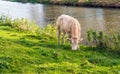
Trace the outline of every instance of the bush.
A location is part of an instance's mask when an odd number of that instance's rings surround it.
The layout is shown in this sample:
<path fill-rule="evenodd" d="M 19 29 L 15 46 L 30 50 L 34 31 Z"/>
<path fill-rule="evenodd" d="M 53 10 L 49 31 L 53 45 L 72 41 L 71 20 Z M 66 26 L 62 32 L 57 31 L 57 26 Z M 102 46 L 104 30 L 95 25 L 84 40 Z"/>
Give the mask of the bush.
<path fill-rule="evenodd" d="M 97 32 L 92 30 L 89 30 L 87 33 L 87 38 L 88 42 L 91 47 L 95 46 L 100 49 L 107 49 L 114 50 L 120 52 L 120 34 L 118 33 L 113 33 L 115 32 L 111 30 L 108 34 L 106 34 L 101 31 Z"/>
<path fill-rule="evenodd" d="M 5 16 L 1 16 L 0 18 L 0 22 L 4 23 L 4 25 L 7 25 L 17 29 L 20 31 L 29 32 L 36 33 L 34 32 L 38 31 L 39 27 L 36 25 L 34 21 L 30 21 L 27 19 L 22 18 L 20 19 L 17 18 L 13 20 L 10 18 Z"/>
<path fill-rule="evenodd" d="M 35 32 L 38 28 L 38 27 L 33 21 L 31 22 L 27 19 L 22 18 L 20 19 L 14 19 L 11 23 L 12 27 L 18 28 L 20 31 L 28 31 Z"/>
<path fill-rule="evenodd" d="M 7 0 L 9 1 L 20 2 L 25 3 L 29 2 L 33 3 L 37 3 L 41 1 L 39 0 Z"/>
<path fill-rule="evenodd" d="M 87 3 L 92 2 L 96 2 L 93 0 L 86 0 L 86 2 L 89 2 Z"/>
<path fill-rule="evenodd" d="M 51 0 L 40 0 L 40 3 L 47 3 L 45 4 L 50 3 Z"/>
<path fill-rule="evenodd" d="M 80 0 L 64 0 L 65 3 L 76 3 Z"/>
<path fill-rule="evenodd" d="M 87 32 L 87 38 L 88 42 L 90 45 L 91 46 L 96 46 L 102 48 L 106 48 L 106 44 L 104 42 L 104 35 L 102 31 L 101 31 L 97 33 L 96 31 L 90 30 Z"/>

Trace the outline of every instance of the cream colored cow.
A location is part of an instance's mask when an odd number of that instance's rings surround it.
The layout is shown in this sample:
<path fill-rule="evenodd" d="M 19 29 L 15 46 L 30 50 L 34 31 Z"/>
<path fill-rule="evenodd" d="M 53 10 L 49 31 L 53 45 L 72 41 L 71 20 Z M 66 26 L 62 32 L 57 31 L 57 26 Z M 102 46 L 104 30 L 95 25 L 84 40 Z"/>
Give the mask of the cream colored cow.
<path fill-rule="evenodd" d="M 62 40 L 63 45 L 65 43 L 64 38 L 66 34 L 67 34 L 69 38 L 67 39 L 70 41 L 72 50 L 77 50 L 79 47 L 79 45 L 78 45 L 81 40 L 82 40 L 81 35 L 81 28 L 79 22 L 74 18 L 70 16 L 66 15 L 62 14 L 64 15 L 59 16 L 56 22 L 58 33 L 58 44 L 60 44 L 60 36 L 62 31 L 63 35 Z"/>

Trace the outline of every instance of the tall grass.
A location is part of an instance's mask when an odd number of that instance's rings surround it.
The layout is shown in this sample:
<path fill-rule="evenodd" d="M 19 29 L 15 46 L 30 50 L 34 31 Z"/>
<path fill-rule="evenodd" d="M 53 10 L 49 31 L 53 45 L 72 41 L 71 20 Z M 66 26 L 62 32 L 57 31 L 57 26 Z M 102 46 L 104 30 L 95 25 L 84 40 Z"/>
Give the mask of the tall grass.
<path fill-rule="evenodd" d="M 22 18 L 20 19 L 17 18 L 13 20 L 10 18 L 3 15 L 4 16 L 1 16 L 0 20 L 3 24 L 4 22 L 4 25 L 8 25 L 12 27 L 13 28 L 20 30 L 19 31 L 32 33 L 37 36 L 43 36 L 48 37 L 54 39 L 58 38 L 56 36 L 57 32 L 56 34 L 56 29 L 54 24 L 50 25 L 52 24 L 49 24 L 45 27 L 43 27 L 36 25 L 34 21 L 30 21 L 27 19 Z"/>
<path fill-rule="evenodd" d="M 64 3 L 73 3 L 73 4 L 78 2 L 80 0 L 63 0 Z"/>
<path fill-rule="evenodd" d="M 19 19 L 17 18 L 13 20 L 10 18 L 5 16 L 1 16 L 0 21 L 4 23 L 6 23 L 6 25 L 8 25 L 19 30 L 19 31 L 23 31 L 26 32 L 24 31 L 29 32 L 35 33 L 39 28 L 35 23 L 34 21 L 30 21 L 27 19 L 23 18 Z"/>
<path fill-rule="evenodd" d="M 120 52 L 120 34 L 118 33 L 116 33 L 112 30 L 108 31 L 110 32 L 106 34 L 104 32 L 100 31 L 98 32 L 93 30 L 89 30 L 87 33 L 87 37 L 89 45 L 93 47 L 94 46 L 95 46 L 100 49 L 107 49 L 116 51 Z"/>

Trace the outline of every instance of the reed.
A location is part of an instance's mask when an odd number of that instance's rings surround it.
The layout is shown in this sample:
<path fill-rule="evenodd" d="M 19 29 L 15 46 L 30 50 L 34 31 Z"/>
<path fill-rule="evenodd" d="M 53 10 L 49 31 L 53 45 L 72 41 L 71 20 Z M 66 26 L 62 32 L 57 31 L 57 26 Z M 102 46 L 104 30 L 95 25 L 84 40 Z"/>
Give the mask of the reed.
<path fill-rule="evenodd" d="M 119 52 L 120 52 L 120 34 L 118 33 L 116 33 L 112 30 L 108 31 L 110 32 L 108 33 L 107 34 L 101 31 L 98 32 L 93 30 L 89 30 L 87 33 L 87 36 L 88 42 L 91 47 L 95 46 L 99 49 L 104 49 L 108 50 L 106 49 L 113 50 Z"/>

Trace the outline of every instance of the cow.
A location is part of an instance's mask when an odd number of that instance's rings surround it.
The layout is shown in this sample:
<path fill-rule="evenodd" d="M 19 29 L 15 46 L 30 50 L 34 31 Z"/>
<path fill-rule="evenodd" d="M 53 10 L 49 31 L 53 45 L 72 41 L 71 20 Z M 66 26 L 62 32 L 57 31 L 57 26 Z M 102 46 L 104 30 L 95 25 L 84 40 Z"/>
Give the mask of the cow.
<path fill-rule="evenodd" d="M 70 43 L 72 50 L 77 50 L 79 47 L 79 45 L 78 45 L 81 40 L 82 42 L 81 33 L 81 27 L 78 21 L 78 20 L 73 17 L 68 15 L 63 14 L 57 18 L 56 23 L 58 34 L 58 44 L 60 44 L 60 36 L 62 31 L 63 34 L 62 39 L 62 43 L 65 44 L 64 38 L 66 34 L 68 35 L 68 39 L 66 39 L 70 41 Z"/>

